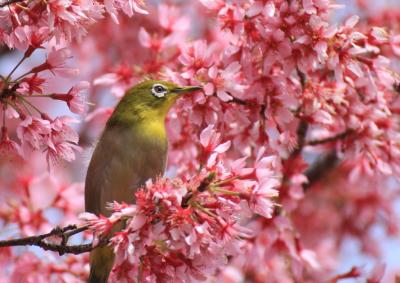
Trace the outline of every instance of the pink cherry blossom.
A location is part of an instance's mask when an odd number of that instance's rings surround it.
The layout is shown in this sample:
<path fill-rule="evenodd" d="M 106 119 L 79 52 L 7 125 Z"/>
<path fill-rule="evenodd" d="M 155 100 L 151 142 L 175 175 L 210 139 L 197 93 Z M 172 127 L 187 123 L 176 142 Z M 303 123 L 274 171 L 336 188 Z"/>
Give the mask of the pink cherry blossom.
<path fill-rule="evenodd" d="M 6 127 L 2 127 L 1 130 L 0 150 L 0 155 L 5 156 L 14 156 L 19 155 L 21 150 L 19 145 L 14 141 L 9 138 L 8 134 L 8 130 Z"/>
<path fill-rule="evenodd" d="M 35 93 L 38 94 L 42 94 L 43 92 L 43 85 L 46 81 L 45 79 L 40 77 L 37 73 L 36 73 L 29 77 L 25 78 L 21 80 L 20 89 L 17 90 L 21 93 L 31 95 Z"/>
<path fill-rule="evenodd" d="M 67 161 L 71 161 L 75 159 L 75 152 L 78 152 L 82 149 L 77 145 L 79 138 L 77 133 L 67 124 L 76 121 L 68 117 L 59 117 L 54 120 L 50 122 L 50 127 L 51 131 L 49 135 L 45 139 L 45 146 L 46 158 L 49 164 L 57 164 L 60 159 L 63 159 Z"/>
<path fill-rule="evenodd" d="M 232 99 L 232 95 L 235 96 L 241 97 L 246 87 L 235 82 L 235 78 L 236 80 L 240 74 L 239 72 L 241 68 L 239 62 L 233 62 L 221 71 L 218 70 L 215 66 L 211 67 L 208 71 L 208 75 L 210 78 L 211 82 L 207 83 L 204 88 L 206 95 L 211 95 L 215 93 L 222 101 L 228 101 Z"/>
<path fill-rule="evenodd" d="M 52 94 L 51 96 L 53 99 L 65 101 L 72 112 L 78 114 L 82 114 L 86 112 L 86 92 L 90 86 L 89 82 L 84 81 L 79 83 L 75 86 L 70 89 L 66 94 Z"/>
<path fill-rule="evenodd" d="M 205 156 L 208 160 L 207 161 L 207 166 L 210 168 L 215 165 L 216 159 L 218 155 L 227 151 L 231 145 L 231 141 L 227 141 L 224 143 L 220 144 L 220 137 L 221 135 L 214 130 L 214 125 L 210 125 L 202 131 L 200 135 L 200 142 L 203 148 Z"/>
<path fill-rule="evenodd" d="M 46 135 L 50 134 L 51 130 L 49 121 L 38 118 L 37 117 L 27 116 L 24 121 L 22 121 L 17 129 L 17 133 L 19 138 L 22 142 L 23 148 L 29 147 L 35 150 L 38 150 L 42 144 Z"/>
<path fill-rule="evenodd" d="M 31 70 L 32 73 L 36 73 L 41 72 L 45 70 L 49 70 L 50 72 L 55 73 L 62 76 L 74 76 L 78 74 L 78 70 L 76 69 L 66 67 L 65 64 L 67 59 L 71 58 L 70 52 L 67 48 L 64 48 L 60 49 L 51 51 L 45 63 L 36 67 Z"/>
<path fill-rule="evenodd" d="M 272 216 L 273 210 L 273 203 L 270 199 L 278 196 L 278 192 L 275 188 L 279 187 L 279 180 L 271 178 L 271 179 L 262 182 L 259 186 L 259 188 L 255 189 L 251 196 L 250 203 L 250 208 L 256 213 L 268 218 Z"/>

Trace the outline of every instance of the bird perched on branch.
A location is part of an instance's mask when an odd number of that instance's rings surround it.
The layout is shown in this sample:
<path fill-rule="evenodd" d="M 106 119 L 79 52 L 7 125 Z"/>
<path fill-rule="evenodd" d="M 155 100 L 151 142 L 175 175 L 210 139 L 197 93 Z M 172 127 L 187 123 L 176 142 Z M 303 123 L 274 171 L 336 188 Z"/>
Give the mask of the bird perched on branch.
<path fill-rule="evenodd" d="M 128 91 L 116 107 L 105 128 L 96 147 L 88 168 L 85 185 L 85 207 L 87 212 L 109 216 L 111 212 L 106 208 L 106 204 L 114 201 L 130 203 L 134 203 L 136 190 L 145 184 L 147 180 L 162 175 L 165 169 L 167 153 L 167 139 L 165 127 L 165 119 L 168 112 L 178 98 L 183 94 L 202 89 L 196 86 L 180 87 L 173 83 L 162 81 L 149 80 L 138 84 Z M 113 249 L 108 246 L 97 248 L 90 253 L 90 274 L 88 283 L 102 283 L 107 282 L 114 260 Z"/>

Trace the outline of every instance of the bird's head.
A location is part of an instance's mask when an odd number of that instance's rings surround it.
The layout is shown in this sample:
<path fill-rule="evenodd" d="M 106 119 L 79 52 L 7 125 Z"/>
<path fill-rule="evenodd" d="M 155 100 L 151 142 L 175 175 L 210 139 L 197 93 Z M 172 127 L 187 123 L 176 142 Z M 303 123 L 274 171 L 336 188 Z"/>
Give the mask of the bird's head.
<path fill-rule="evenodd" d="M 129 90 L 116 107 L 115 114 L 120 114 L 124 116 L 128 116 L 144 118 L 165 118 L 169 110 L 174 104 L 177 99 L 184 94 L 193 92 L 202 89 L 200 86 L 179 86 L 171 82 L 156 80 L 147 80 L 136 85 Z"/>

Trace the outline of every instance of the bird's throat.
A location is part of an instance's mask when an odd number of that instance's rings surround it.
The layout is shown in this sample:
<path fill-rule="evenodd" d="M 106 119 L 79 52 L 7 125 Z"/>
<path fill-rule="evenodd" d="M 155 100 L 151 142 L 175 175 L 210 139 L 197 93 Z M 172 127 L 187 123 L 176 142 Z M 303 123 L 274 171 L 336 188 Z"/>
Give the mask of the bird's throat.
<path fill-rule="evenodd" d="M 164 119 L 155 119 L 151 120 L 147 119 L 143 120 L 136 125 L 136 130 L 138 134 L 147 139 L 149 139 L 155 141 L 157 140 L 161 142 L 167 139 Z"/>

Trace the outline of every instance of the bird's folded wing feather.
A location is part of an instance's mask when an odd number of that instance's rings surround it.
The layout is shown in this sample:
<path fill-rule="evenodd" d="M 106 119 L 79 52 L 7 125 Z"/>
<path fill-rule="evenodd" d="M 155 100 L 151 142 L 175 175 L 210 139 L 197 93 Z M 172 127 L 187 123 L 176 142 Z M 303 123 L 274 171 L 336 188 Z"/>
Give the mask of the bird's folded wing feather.
<path fill-rule="evenodd" d="M 106 129 L 96 147 L 88 169 L 85 185 L 85 203 L 86 211 L 107 216 L 111 213 L 105 207 L 108 202 L 117 201 L 121 202 L 134 203 L 134 191 L 144 185 L 149 178 L 154 178 L 162 174 L 165 168 L 167 145 L 165 141 L 146 140 L 138 133 L 131 129 L 118 128 L 112 130 Z"/>

